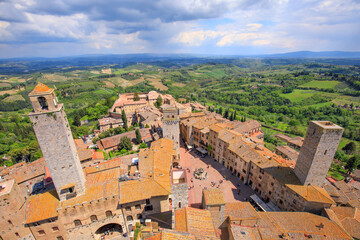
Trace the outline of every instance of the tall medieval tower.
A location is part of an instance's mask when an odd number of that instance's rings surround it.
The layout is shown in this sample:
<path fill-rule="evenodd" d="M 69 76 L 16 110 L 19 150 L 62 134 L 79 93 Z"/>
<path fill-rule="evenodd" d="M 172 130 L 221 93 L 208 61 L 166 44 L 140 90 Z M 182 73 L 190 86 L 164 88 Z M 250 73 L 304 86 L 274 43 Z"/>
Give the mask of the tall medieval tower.
<path fill-rule="evenodd" d="M 343 128 L 329 121 L 311 121 L 309 124 L 305 139 L 298 158 L 294 171 L 302 184 L 307 185 L 309 184 L 319 186 L 321 187 L 324 183 L 327 174 L 338 146 L 344 130 Z"/>
<path fill-rule="evenodd" d="M 33 110 L 29 115 L 31 121 L 32 121 L 34 130 L 51 176 L 60 200 L 68 199 L 84 193 L 85 191 L 85 179 L 70 128 L 64 109 L 63 104 L 59 104 L 55 95 L 54 90 L 41 83 L 39 83 L 29 95 Z"/>
<path fill-rule="evenodd" d="M 163 134 L 163 138 L 169 139 L 173 141 L 174 143 L 174 150 L 176 150 L 177 154 L 177 159 L 180 159 L 180 131 L 179 124 L 180 120 L 177 108 L 172 106 L 168 106 L 163 108 L 162 109 L 163 115 L 162 122 Z"/>

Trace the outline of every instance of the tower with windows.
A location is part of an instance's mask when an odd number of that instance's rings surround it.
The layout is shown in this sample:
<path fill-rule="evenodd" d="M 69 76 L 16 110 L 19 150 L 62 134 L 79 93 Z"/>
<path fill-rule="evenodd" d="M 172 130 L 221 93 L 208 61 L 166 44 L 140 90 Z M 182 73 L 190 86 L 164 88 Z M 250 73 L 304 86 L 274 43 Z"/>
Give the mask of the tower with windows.
<path fill-rule="evenodd" d="M 177 108 L 173 106 L 169 105 L 162 108 L 163 115 L 162 122 L 163 134 L 163 138 L 169 139 L 173 141 L 174 142 L 173 149 L 176 151 L 178 160 L 180 157 L 180 129 L 179 124 L 180 120 Z"/>
<path fill-rule="evenodd" d="M 344 130 L 343 128 L 329 121 L 311 121 L 309 124 L 305 139 L 299 154 L 294 171 L 302 184 L 306 185 L 310 184 L 322 187 L 340 141 Z"/>
<path fill-rule="evenodd" d="M 85 191 L 85 178 L 77 152 L 75 144 L 67 118 L 64 109 L 63 104 L 58 103 L 54 90 L 41 83 L 39 83 L 29 95 L 33 110 L 29 115 L 31 121 L 39 144 L 60 200 L 65 200 L 83 194 Z"/>

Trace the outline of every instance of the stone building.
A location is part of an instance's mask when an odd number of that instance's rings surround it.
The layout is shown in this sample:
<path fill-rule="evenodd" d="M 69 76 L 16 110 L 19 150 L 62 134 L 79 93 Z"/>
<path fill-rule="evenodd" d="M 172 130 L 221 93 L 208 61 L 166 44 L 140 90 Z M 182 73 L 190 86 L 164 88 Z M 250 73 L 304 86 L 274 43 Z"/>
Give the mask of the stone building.
<path fill-rule="evenodd" d="M 149 227 L 143 227 L 146 234 L 145 240 L 164 239 L 200 240 L 204 239 L 211 240 L 219 239 L 240 240 L 249 240 L 298 239 L 334 239 L 339 240 L 352 239 L 350 231 L 355 230 L 354 225 L 346 230 L 340 225 L 356 215 L 356 211 L 347 211 L 344 215 L 344 211 L 336 211 L 341 214 L 340 218 L 342 221 L 331 220 L 327 218 L 313 214 L 304 212 L 257 212 L 249 202 L 223 202 L 222 192 L 217 189 L 208 189 L 203 192 L 203 209 L 199 209 L 190 207 L 179 209 L 175 211 L 175 227 L 171 230 L 159 229 L 157 228 L 152 231 L 148 231 Z"/>
<path fill-rule="evenodd" d="M 40 83 L 30 95 L 34 108 L 34 113 L 30 114 L 47 165 L 54 181 L 55 188 L 51 186 L 42 191 L 32 194 L 26 199 L 14 180 L 1 181 L 0 198 L 1 205 L 0 234 L 1 239 L 55 239 L 59 240 L 66 239 L 100 239 L 104 232 L 111 230 L 113 237 L 132 232 L 136 221 L 142 221 L 150 215 L 170 211 L 171 185 L 171 172 L 173 160 L 176 156 L 173 149 L 173 140 L 161 139 L 152 143 L 150 149 L 141 149 L 139 154 L 126 156 L 107 161 L 99 164 L 75 171 L 74 165 L 81 164 L 77 154 L 75 144 L 67 125 L 67 121 L 61 105 L 57 103 L 53 90 Z M 78 181 L 79 176 L 84 176 L 84 188 L 82 193 Z M 57 129 L 61 133 L 54 133 L 50 128 Z M 53 138 L 47 135 L 53 134 Z"/>
<path fill-rule="evenodd" d="M 311 121 L 308 128 L 305 139 L 298 158 L 294 171 L 302 184 L 305 185 L 310 184 L 320 186 L 320 187 L 324 185 L 325 178 L 327 174 L 342 136 L 344 129 L 328 121 Z"/>
<path fill-rule="evenodd" d="M 186 174 L 187 176 L 186 170 L 182 169 L 174 169 L 172 172 L 172 183 L 171 187 L 172 199 L 171 197 L 172 205 L 172 209 L 174 210 L 189 206 L 188 205 L 188 184 L 186 180 Z"/>
<path fill-rule="evenodd" d="M 64 109 L 63 104 L 58 103 L 55 95 L 54 90 L 41 83 L 39 83 L 29 95 L 33 110 L 29 115 L 30 120 L 32 121 L 34 130 L 39 144 L 49 170 L 58 195 L 62 201 L 63 200 L 84 194 L 85 190 L 85 179 L 70 128 Z"/>
<path fill-rule="evenodd" d="M 166 106 L 162 107 L 163 116 L 162 120 L 163 132 L 163 138 L 172 140 L 174 143 L 174 150 L 176 151 L 178 160 L 180 157 L 180 132 L 179 123 L 180 121 L 178 112 L 177 108 L 170 105 Z"/>
<path fill-rule="evenodd" d="M 25 214 L 25 199 L 18 186 L 14 179 L 11 180 L 0 182 L 0 238 L 5 240 L 8 239 L 23 239 L 30 240 L 34 239 L 30 229 L 24 226 Z"/>
<path fill-rule="evenodd" d="M 320 213 L 323 208 L 327 208 L 335 204 L 326 190 L 315 185 L 302 185 L 294 171 L 295 161 L 290 159 L 285 159 L 266 148 L 259 141 L 254 141 L 250 135 L 257 137 L 262 135 L 261 131 L 257 128 L 245 131 L 238 131 L 242 128 L 235 122 L 230 122 L 216 123 L 209 126 L 209 144 L 211 147 L 210 155 L 217 161 L 222 164 L 228 169 L 244 183 L 250 186 L 263 200 L 274 208 L 278 207 L 282 210 L 287 211 L 305 211 L 315 213 Z M 184 128 L 191 129 L 190 125 L 192 126 L 197 124 L 197 120 L 186 119 L 184 122 Z M 189 137 L 188 131 L 181 131 L 186 133 Z M 323 182 L 326 175 L 322 175 Z M 249 124 L 255 126 L 259 126 L 256 124 Z"/>

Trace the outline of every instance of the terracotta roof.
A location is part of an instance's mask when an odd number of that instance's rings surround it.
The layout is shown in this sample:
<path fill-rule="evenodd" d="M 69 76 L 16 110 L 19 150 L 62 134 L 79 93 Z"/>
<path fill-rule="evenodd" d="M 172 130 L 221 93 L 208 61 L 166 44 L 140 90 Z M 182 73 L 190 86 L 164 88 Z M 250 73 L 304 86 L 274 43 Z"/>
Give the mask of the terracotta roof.
<path fill-rule="evenodd" d="M 53 90 L 54 89 L 50 88 L 44 84 L 43 84 L 39 82 L 35 88 L 34 88 L 32 92 L 29 93 L 29 95 L 38 95 L 46 93 L 48 94 L 52 92 Z"/>
<path fill-rule="evenodd" d="M 231 203 L 226 203 L 225 206 L 225 212 L 224 216 L 228 217 L 232 220 L 254 219 L 256 219 L 260 218 L 260 217 L 257 212 L 249 202 L 233 202 Z"/>
<path fill-rule="evenodd" d="M 46 163 L 44 157 L 39 159 L 29 163 L 22 162 L 24 163 L 14 165 L 14 167 L 10 168 L 8 168 L 9 172 L 9 176 L 15 179 L 18 184 L 19 184 L 26 181 L 31 179 L 45 174 L 45 169 Z"/>
<path fill-rule="evenodd" d="M 299 155 L 299 152 L 298 152 L 290 147 L 288 146 L 277 146 L 279 147 L 274 148 L 278 151 L 282 153 L 288 158 L 292 160 L 295 160 L 296 161 Z"/>
<path fill-rule="evenodd" d="M 164 230 L 159 233 L 158 233 L 151 237 L 145 238 L 145 240 L 195 240 L 195 237 L 187 233 L 182 233 L 173 231 L 165 230 Z"/>
<path fill-rule="evenodd" d="M 213 188 L 215 189 L 204 189 L 203 191 L 203 195 L 205 200 L 205 204 L 208 205 L 220 205 L 225 204 L 225 202 L 223 194 L 221 189 Z"/>
<path fill-rule="evenodd" d="M 198 236 L 205 237 L 216 238 L 216 235 L 210 212 L 206 210 L 187 207 L 175 211 L 175 230 L 180 231 L 187 232 L 197 237 Z"/>
<path fill-rule="evenodd" d="M 79 159 L 81 162 L 87 160 L 92 159 L 93 156 L 92 151 L 91 149 L 80 149 L 77 151 L 79 158 Z"/>
<path fill-rule="evenodd" d="M 98 145 L 99 149 L 107 149 L 117 147 L 120 143 L 120 139 L 123 137 L 127 137 L 131 139 L 134 143 L 136 140 L 136 136 L 135 131 L 136 130 L 132 131 L 116 135 L 114 135 L 114 136 L 102 139 L 97 142 L 97 147 Z M 142 137 L 142 139 L 149 138 L 147 137 L 151 136 L 150 130 L 146 128 L 144 128 L 139 130 Z"/>
<path fill-rule="evenodd" d="M 120 183 L 120 204 L 128 203 L 146 199 L 150 199 L 152 197 L 159 196 L 163 196 L 170 195 L 170 192 L 168 191 L 161 185 L 155 181 L 151 179 L 147 180 L 141 180 L 143 179 L 139 180 L 133 180 L 125 181 Z"/>
<path fill-rule="evenodd" d="M 245 122 L 241 124 L 241 125 L 234 129 L 234 131 L 240 132 L 240 133 L 244 134 L 249 132 L 255 129 L 260 128 L 261 128 L 261 124 L 258 121 L 254 120 L 249 120 Z"/>
<path fill-rule="evenodd" d="M 334 222 L 324 217 L 319 216 L 314 214 L 303 212 L 259 212 L 260 218 L 257 228 L 262 238 L 260 239 L 278 239 L 282 235 L 291 239 L 304 239 L 309 238 L 310 235 L 312 239 L 352 239 L 343 229 Z"/>
<path fill-rule="evenodd" d="M 82 149 L 86 149 L 87 147 L 83 140 L 81 138 L 79 139 L 74 139 L 75 145 L 77 149 L 77 150 Z"/>
<path fill-rule="evenodd" d="M 95 160 L 103 160 L 104 158 L 104 153 L 102 152 L 98 152 L 94 150 L 92 152 L 92 158 Z"/>
<path fill-rule="evenodd" d="M 47 219 L 53 218 L 58 216 L 57 210 L 59 206 L 59 200 L 55 189 L 52 190 L 41 194 L 33 195 L 29 197 L 26 203 L 26 215 L 26 219 L 25 223 L 27 224 L 36 222 Z"/>
<path fill-rule="evenodd" d="M 10 193 L 13 185 L 14 185 L 15 181 L 14 179 L 10 179 L 12 180 L 5 181 L 0 183 L 0 184 L 2 188 L 0 191 L 0 196 Z"/>
<path fill-rule="evenodd" d="M 310 202 L 317 202 L 322 203 L 335 204 L 335 203 L 325 189 L 312 185 L 295 185 L 287 184 L 286 186 L 302 197 L 306 200 Z"/>
<path fill-rule="evenodd" d="M 332 220 L 336 222 L 342 227 L 346 230 L 346 232 L 356 239 L 360 239 L 360 211 L 358 208 L 348 207 L 341 207 L 333 206 L 329 209 L 323 209 L 325 210 L 325 214 Z"/>

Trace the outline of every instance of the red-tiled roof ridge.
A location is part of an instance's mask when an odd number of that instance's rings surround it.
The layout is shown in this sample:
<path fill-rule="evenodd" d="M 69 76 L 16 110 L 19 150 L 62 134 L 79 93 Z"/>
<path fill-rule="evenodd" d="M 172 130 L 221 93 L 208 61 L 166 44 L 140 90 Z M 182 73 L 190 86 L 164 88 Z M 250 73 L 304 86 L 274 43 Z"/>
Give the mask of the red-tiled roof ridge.
<path fill-rule="evenodd" d="M 48 86 L 40 82 L 38 82 L 38 83 L 31 93 L 30 94 L 48 93 L 51 93 L 49 92 L 53 91 L 53 89 L 48 87 Z"/>

